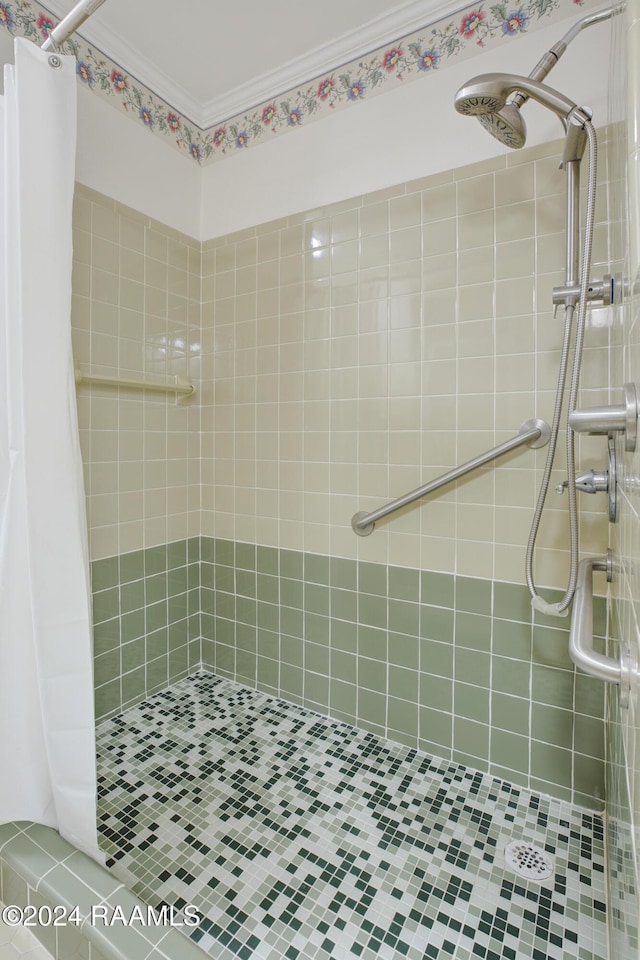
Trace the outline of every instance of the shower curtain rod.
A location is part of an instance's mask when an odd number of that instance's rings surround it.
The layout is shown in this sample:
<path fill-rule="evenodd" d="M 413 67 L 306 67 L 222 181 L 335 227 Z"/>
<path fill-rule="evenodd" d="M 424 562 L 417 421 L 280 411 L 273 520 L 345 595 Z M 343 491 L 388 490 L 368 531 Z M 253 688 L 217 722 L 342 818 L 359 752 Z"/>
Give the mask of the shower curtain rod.
<path fill-rule="evenodd" d="M 99 8 L 106 0 L 81 0 L 61 21 L 51 32 L 48 37 L 42 45 L 41 49 L 45 51 L 57 51 L 62 44 Z"/>

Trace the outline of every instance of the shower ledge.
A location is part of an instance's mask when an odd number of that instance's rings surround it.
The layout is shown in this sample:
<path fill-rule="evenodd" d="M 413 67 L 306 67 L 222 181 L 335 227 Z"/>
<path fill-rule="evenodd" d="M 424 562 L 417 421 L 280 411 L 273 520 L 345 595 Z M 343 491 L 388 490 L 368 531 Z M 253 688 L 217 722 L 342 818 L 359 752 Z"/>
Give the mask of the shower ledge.
<path fill-rule="evenodd" d="M 79 949 L 82 938 L 91 945 L 90 960 L 203 960 L 205 954 L 197 945 L 169 924 L 160 926 L 144 926 L 140 923 L 108 925 L 100 920 L 100 916 L 113 917 L 113 911 L 120 907 L 123 917 L 130 918 L 135 907 L 146 917 L 148 907 L 106 869 L 66 841 L 52 828 L 26 821 L 0 825 L 0 899 L 5 906 L 60 909 L 55 913 L 62 920 L 77 906 L 80 920 L 55 927 L 36 925 L 30 929 L 56 960 L 66 957 L 86 955 L 86 950 Z M 90 923 L 91 908 L 98 908 L 96 922 Z"/>

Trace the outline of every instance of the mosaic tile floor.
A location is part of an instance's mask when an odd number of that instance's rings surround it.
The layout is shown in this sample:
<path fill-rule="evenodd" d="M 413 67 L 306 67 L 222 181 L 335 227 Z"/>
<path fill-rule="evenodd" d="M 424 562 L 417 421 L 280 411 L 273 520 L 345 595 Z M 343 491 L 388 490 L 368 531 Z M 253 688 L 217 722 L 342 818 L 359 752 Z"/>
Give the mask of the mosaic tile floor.
<path fill-rule="evenodd" d="M 98 727 L 100 831 L 112 871 L 151 905 L 197 906 L 203 920 L 190 936 L 216 960 L 251 960 L 353 958 L 447 958 L 605 960 L 607 949 L 602 821 L 590 813 L 525 791 L 472 770 L 440 760 L 211 675 L 199 673 Z M 556 857 L 555 877 L 541 884 L 522 880 L 504 866 L 503 846 L 513 838 L 541 846 Z"/>

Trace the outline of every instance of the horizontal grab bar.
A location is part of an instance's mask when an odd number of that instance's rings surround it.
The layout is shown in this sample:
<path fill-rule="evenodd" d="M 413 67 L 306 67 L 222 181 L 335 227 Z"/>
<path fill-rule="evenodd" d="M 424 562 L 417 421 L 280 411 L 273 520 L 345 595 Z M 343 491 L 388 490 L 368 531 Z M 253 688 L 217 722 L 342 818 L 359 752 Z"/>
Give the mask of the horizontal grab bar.
<path fill-rule="evenodd" d="M 138 389 L 181 395 L 185 400 L 194 396 L 198 389 L 189 379 L 176 375 L 173 383 L 162 383 L 131 378 L 110 377 L 105 375 L 91 374 L 85 374 L 81 369 L 75 369 L 75 381 L 78 385 L 84 383 L 97 385 Z"/>
<path fill-rule="evenodd" d="M 517 435 L 485 453 L 477 456 L 445 474 L 369 513 L 363 511 L 354 514 L 351 523 L 353 531 L 360 536 L 367 536 L 373 532 L 376 521 L 428 494 L 460 478 L 486 464 L 525 444 L 535 449 L 546 445 L 550 436 L 550 427 L 544 420 L 532 419 L 522 424 Z"/>
<path fill-rule="evenodd" d="M 571 660 L 587 674 L 611 683 L 620 683 L 623 678 L 623 661 L 601 655 L 593 649 L 593 571 L 607 572 L 607 581 L 612 580 L 612 560 L 610 550 L 606 557 L 588 557 L 579 563 L 576 588 L 574 596 L 569 638 L 569 652 Z"/>

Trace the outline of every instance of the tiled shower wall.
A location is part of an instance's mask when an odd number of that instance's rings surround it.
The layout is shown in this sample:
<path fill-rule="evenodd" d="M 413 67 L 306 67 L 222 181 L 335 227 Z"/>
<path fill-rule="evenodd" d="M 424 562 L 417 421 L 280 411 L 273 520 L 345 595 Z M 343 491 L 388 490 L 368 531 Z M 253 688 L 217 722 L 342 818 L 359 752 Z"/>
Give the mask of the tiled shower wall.
<path fill-rule="evenodd" d="M 523 584 L 524 549 L 546 450 L 520 452 L 379 525 L 371 537 L 358 538 L 349 524 L 355 510 L 371 509 L 509 437 L 531 416 L 551 418 L 563 322 L 552 318 L 551 287 L 563 280 L 563 175 L 557 170 L 561 144 L 552 144 L 304 214 L 203 245 L 200 302 L 186 304 L 202 321 L 188 325 L 188 367 L 200 386 L 198 403 L 187 409 L 148 399 L 111 397 L 108 435 L 135 410 L 139 432 L 133 451 L 144 451 L 145 410 L 151 402 L 164 411 L 168 446 L 160 449 L 166 468 L 199 478 L 199 510 L 166 514 L 165 570 L 156 568 L 163 541 L 146 537 L 145 486 L 134 501 L 143 511 L 128 519 L 116 551 L 94 550 L 98 633 L 104 638 L 96 660 L 100 713 L 113 712 L 201 661 L 222 674 L 406 742 L 535 788 L 592 805 L 601 804 L 603 761 L 603 689 L 575 672 L 567 656 L 566 621 L 533 619 Z M 565 503 L 552 492 L 538 550 L 537 575 L 540 583 L 557 590 L 567 576 Z M 602 400 L 608 361 L 607 311 L 592 311 L 582 384 L 585 403 Z M 602 552 L 608 542 L 603 500 L 595 497 L 582 502 L 583 552 Z M 115 470 L 105 475 L 96 462 L 92 475 L 113 514 L 104 527 L 121 520 Z M 605 193 L 599 203 L 594 273 L 607 270 L 608 214 Z M 605 449 L 598 439 L 582 441 L 579 464 L 601 466 Z M 89 452 L 100 450 L 99 422 L 85 421 Z M 169 435 L 175 435 L 189 462 L 169 455 Z M 196 267 L 200 249 L 173 237 L 188 249 Z M 196 290 L 201 277 L 196 268 L 188 275 Z M 145 224 L 143 232 L 163 233 L 158 224 Z M 157 466 L 142 459 L 142 477 Z M 123 634 L 122 611 L 134 629 Z M 98 348 L 90 362 L 102 366 Z"/>
<path fill-rule="evenodd" d="M 614 269 L 625 281 L 621 301 L 616 310 L 611 358 L 611 383 L 614 388 L 625 382 L 640 382 L 639 295 L 637 284 L 640 266 L 640 197 L 638 191 L 640 92 L 640 4 L 634 0 L 626 5 L 626 16 L 616 20 L 611 62 L 616 65 L 610 81 L 610 113 L 620 121 L 620 134 L 612 143 L 610 203 L 613 224 L 611 250 Z M 625 960 L 638 955 L 638 945 L 640 882 L 638 848 L 638 828 L 640 824 L 640 741 L 638 734 L 640 711 L 636 681 L 626 695 L 611 685 L 607 690 L 607 773 L 606 782 L 609 865 L 609 899 L 611 906 L 611 951 L 613 960 Z M 627 453 L 619 443 L 620 469 L 620 517 L 612 532 L 612 548 L 616 562 L 611 636 L 627 645 L 634 662 L 640 661 L 640 585 L 638 560 L 640 556 L 640 518 L 637 499 L 640 453 Z M 617 654 L 617 643 L 612 642 L 611 655 Z"/>
<path fill-rule="evenodd" d="M 200 512 L 200 404 L 176 405 L 175 395 L 79 384 L 78 409 L 85 478 L 94 600 L 94 643 L 97 716 L 131 703 L 183 676 L 200 663 L 199 538 Z M 201 258 L 200 244 L 104 196 L 77 185 L 74 206 L 73 338 L 75 363 L 82 373 L 166 383 L 176 374 L 199 379 Z"/>

